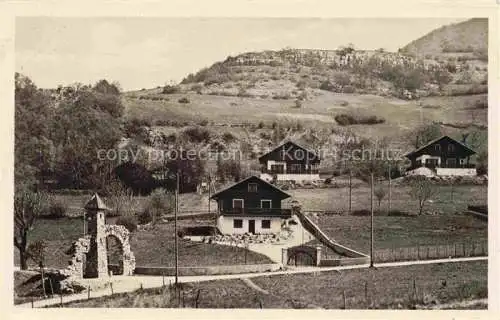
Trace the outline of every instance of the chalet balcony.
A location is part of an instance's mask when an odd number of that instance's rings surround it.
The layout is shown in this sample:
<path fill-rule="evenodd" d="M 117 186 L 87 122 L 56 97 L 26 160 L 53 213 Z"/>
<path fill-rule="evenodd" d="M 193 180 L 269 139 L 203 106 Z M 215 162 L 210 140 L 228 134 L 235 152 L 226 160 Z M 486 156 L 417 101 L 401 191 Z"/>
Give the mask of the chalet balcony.
<path fill-rule="evenodd" d="M 255 216 L 270 217 L 274 217 L 291 218 L 291 209 L 275 208 L 233 208 L 231 209 L 226 209 L 221 211 L 220 214 L 227 216 Z"/>
<path fill-rule="evenodd" d="M 426 164 L 416 164 L 415 166 L 411 166 L 406 170 L 409 171 L 419 168 L 426 167 L 431 169 L 440 168 L 454 168 L 461 169 L 459 168 L 467 169 L 471 169 L 476 168 L 476 164 L 458 164 L 452 165 L 442 164 L 438 165 Z"/>
<path fill-rule="evenodd" d="M 319 169 L 292 169 L 288 168 L 285 170 L 281 169 L 272 169 L 262 168 L 261 171 L 262 173 L 273 174 L 317 174 L 319 173 Z"/>

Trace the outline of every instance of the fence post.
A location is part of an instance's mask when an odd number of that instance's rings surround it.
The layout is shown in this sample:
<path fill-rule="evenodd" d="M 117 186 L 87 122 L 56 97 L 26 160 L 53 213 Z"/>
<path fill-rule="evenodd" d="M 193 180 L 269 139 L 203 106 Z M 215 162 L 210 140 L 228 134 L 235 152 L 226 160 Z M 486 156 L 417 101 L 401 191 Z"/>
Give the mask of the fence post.
<path fill-rule="evenodd" d="M 463 256 L 466 257 L 465 247 L 465 243 L 462 243 L 462 247 L 463 251 L 462 249 L 463 252 Z"/>
<path fill-rule="evenodd" d="M 456 243 L 454 243 L 454 255 L 455 259 L 457 256 L 456 247 Z"/>
<path fill-rule="evenodd" d="M 345 289 L 343 289 L 343 308 L 345 311 L 346 307 L 346 296 Z"/>
<path fill-rule="evenodd" d="M 61 291 L 60 293 L 60 306 L 62 309 L 63 305 L 63 296 Z"/>
<path fill-rule="evenodd" d="M 476 252 L 475 248 L 476 250 L 475 246 L 475 242 L 472 242 L 472 256 L 475 256 L 475 250 Z"/>
<path fill-rule="evenodd" d="M 32 295 L 31 298 L 31 308 L 34 308 L 34 299 Z"/>
<path fill-rule="evenodd" d="M 90 288 L 90 284 L 88 287 L 88 301 L 90 298 L 90 293 L 91 289 Z"/>
<path fill-rule="evenodd" d="M 416 302 L 418 298 L 416 283 L 416 280 L 417 279 L 413 278 L 413 284 L 414 298 Z"/>
<path fill-rule="evenodd" d="M 368 295 L 368 284 L 366 280 L 365 283 L 365 303 L 367 308 L 369 306 Z"/>
<path fill-rule="evenodd" d="M 200 295 L 201 289 L 198 289 L 195 302 L 195 308 L 198 308 L 198 303 Z"/>
<path fill-rule="evenodd" d="M 51 297 L 55 296 L 54 295 L 54 292 L 51 278 L 49 278 L 49 283 L 51 290 Z"/>
<path fill-rule="evenodd" d="M 430 248 L 428 244 L 427 246 L 427 257 L 426 257 L 428 261 L 430 254 Z"/>
<path fill-rule="evenodd" d="M 112 296 L 114 293 L 113 288 L 113 284 L 114 283 L 110 282 L 110 287 Z"/>

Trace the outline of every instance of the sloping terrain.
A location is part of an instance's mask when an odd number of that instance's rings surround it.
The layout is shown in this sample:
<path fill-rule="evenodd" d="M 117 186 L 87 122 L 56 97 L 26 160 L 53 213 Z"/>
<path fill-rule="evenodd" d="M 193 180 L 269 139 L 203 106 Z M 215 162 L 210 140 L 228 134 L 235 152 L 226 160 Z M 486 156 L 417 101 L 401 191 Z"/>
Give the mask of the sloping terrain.
<path fill-rule="evenodd" d="M 476 53 L 487 52 L 488 44 L 488 18 L 475 18 L 466 21 L 442 27 L 410 43 L 401 49 L 401 51 L 417 55 L 437 55 L 445 53 Z"/>

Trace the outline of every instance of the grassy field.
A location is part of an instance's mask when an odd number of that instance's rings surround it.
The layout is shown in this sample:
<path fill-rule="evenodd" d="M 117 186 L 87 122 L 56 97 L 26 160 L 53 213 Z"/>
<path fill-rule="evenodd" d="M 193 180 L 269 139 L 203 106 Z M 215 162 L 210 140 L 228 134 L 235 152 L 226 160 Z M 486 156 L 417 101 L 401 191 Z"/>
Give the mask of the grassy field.
<path fill-rule="evenodd" d="M 395 217 L 387 216 L 374 216 L 374 238 L 375 250 L 432 245 L 438 245 L 487 242 L 488 237 L 487 233 L 488 229 L 487 222 L 475 218 L 467 215 L 438 215 L 434 216 Z M 319 216 L 313 219 L 328 236 L 342 244 L 365 253 L 369 253 L 370 247 L 370 217 L 366 216 Z"/>
<path fill-rule="evenodd" d="M 244 264 L 246 259 L 246 264 L 272 263 L 266 256 L 241 248 L 212 244 L 196 243 L 185 240 L 179 239 L 179 267 L 198 266 Z M 66 255 L 65 251 L 70 248 L 72 242 L 83 235 L 83 224 L 81 219 L 72 219 L 49 220 L 41 219 L 36 221 L 35 226 L 29 236 L 29 241 L 35 241 L 41 239 L 47 242 L 46 266 L 50 267 L 62 268 L 66 267 L 70 256 Z M 165 223 L 157 226 L 150 230 L 133 232 L 131 238 L 131 246 L 136 258 L 137 266 L 175 266 L 174 259 L 174 228 L 173 223 Z M 18 250 L 14 250 L 14 264 L 19 265 Z M 207 221 L 200 221 L 199 224 L 207 224 Z M 179 222 L 179 226 L 184 225 Z"/>
<path fill-rule="evenodd" d="M 485 94 L 455 97 L 435 97 L 423 100 L 422 109 L 418 102 L 401 100 L 396 98 L 357 94 L 340 94 L 314 89 L 310 99 L 303 101 L 301 108 L 294 108 L 294 99 L 282 100 L 246 97 L 208 95 L 191 93 L 164 95 L 156 94 L 161 100 L 136 99 L 126 95 L 123 99 L 128 117 L 152 120 L 169 120 L 174 119 L 179 122 L 207 120 L 216 123 L 252 123 L 256 124 L 260 122 L 269 123 L 274 121 L 299 122 L 306 126 L 318 128 L 330 128 L 338 126 L 334 119 L 335 115 L 342 113 L 349 113 L 367 116 L 374 115 L 385 119 L 386 123 L 375 125 L 355 125 L 350 127 L 353 131 L 361 136 L 369 138 L 380 137 L 400 137 L 414 128 L 422 122 L 440 121 L 450 123 L 467 123 L 471 121 L 469 109 L 474 102 L 486 98 Z M 482 124 L 487 124 L 487 109 L 481 109 L 474 112 L 475 123 Z M 183 97 L 187 97 L 191 103 L 184 104 L 177 101 Z M 429 105 L 433 107 L 424 107 Z"/>
<path fill-rule="evenodd" d="M 474 204 L 483 204 L 487 203 L 487 185 L 474 186 L 461 186 L 437 186 L 436 191 L 425 205 L 424 210 L 445 215 L 449 214 L 462 213 L 467 209 L 467 205 Z M 327 210 L 348 212 L 349 203 L 349 188 L 331 188 L 329 189 L 306 189 L 286 190 L 290 195 L 302 205 L 303 210 Z M 411 199 L 408 186 L 394 185 L 392 189 L 392 209 L 413 213 L 418 212 L 418 205 L 416 200 Z M 367 185 L 352 189 L 352 210 L 370 209 L 370 188 Z M 388 194 L 382 201 L 380 209 L 387 210 L 388 204 Z M 379 208 L 375 197 L 375 211 Z M 387 182 L 383 182 L 382 186 L 387 188 Z"/>
<path fill-rule="evenodd" d="M 240 280 L 220 280 L 196 283 L 184 284 L 179 294 L 174 293 L 174 288 L 163 288 L 145 290 L 82 301 L 68 303 L 64 307 L 152 307 L 173 308 L 181 306 L 188 308 L 314 308 L 340 309 L 344 308 L 343 293 L 346 299 L 345 309 L 381 308 L 413 308 L 419 305 L 428 305 L 487 297 L 487 261 L 476 262 L 454 263 L 370 269 L 347 270 L 340 272 L 323 272 L 315 274 L 277 275 L 255 278 L 251 280 L 262 289 L 267 290 L 268 294 L 252 289 Z M 180 303 L 177 296 L 181 296 Z"/>

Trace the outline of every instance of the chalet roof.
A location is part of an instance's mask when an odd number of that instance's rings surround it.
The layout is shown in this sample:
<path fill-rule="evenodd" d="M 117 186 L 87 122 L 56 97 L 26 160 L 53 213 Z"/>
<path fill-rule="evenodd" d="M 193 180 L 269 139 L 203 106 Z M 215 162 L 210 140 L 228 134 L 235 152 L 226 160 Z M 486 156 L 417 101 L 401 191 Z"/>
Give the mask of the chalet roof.
<path fill-rule="evenodd" d="M 446 138 L 450 140 L 455 142 L 463 147 L 472 154 L 475 154 L 476 152 L 463 143 L 452 138 L 446 135 L 445 135 L 441 137 L 433 140 L 429 142 L 425 145 L 413 151 L 409 152 L 406 154 L 404 155 L 407 157 L 413 154 L 417 153 L 422 150 L 433 144 Z"/>
<path fill-rule="evenodd" d="M 288 143 L 290 143 L 308 152 L 313 154 L 319 159 L 318 155 L 315 152 L 308 148 L 301 145 L 294 141 L 290 140 L 286 140 L 284 141 L 276 147 L 274 148 L 270 151 L 264 154 L 258 158 L 259 161 L 280 148 L 281 148 Z"/>
<path fill-rule="evenodd" d="M 87 203 L 84 207 L 87 210 L 109 210 L 111 209 L 107 207 L 97 193 L 95 193 L 92 197 Z"/>
<path fill-rule="evenodd" d="M 233 188 L 250 180 L 257 180 L 257 181 L 269 186 L 273 189 L 282 194 L 284 199 L 291 197 L 291 195 L 290 195 L 274 185 L 264 180 L 259 178 L 258 176 L 253 175 L 251 176 L 246 178 L 227 187 L 213 194 L 210 198 L 213 199 L 217 199 L 219 195 Z"/>

